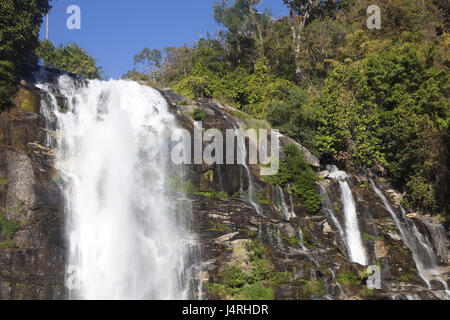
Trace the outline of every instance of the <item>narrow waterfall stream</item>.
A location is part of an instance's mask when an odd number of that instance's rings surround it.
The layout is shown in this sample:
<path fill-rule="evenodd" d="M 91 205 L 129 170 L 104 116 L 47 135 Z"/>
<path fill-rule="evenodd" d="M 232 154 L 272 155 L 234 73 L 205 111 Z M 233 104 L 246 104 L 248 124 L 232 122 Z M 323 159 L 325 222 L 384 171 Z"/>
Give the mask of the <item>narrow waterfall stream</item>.
<path fill-rule="evenodd" d="M 428 239 L 425 239 L 423 235 L 418 231 L 413 221 L 410 221 L 406 216 L 406 211 L 402 208 L 402 221 L 397 215 L 386 197 L 371 179 L 372 188 L 381 199 L 387 210 L 391 215 L 401 235 L 404 242 L 411 250 L 417 269 L 419 275 L 426 283 L 429 289 L 433 289 L 430 282 L 434 277 L 443 284 L 447 298 L 450 298 L 450 292 L 446 281 L 439 277 L 434 271 L 437 267 L 437 258 Z"/>
<path fill-rule="evenodd" d="M 289 221 L 290 219 L 294 217 L 292 214 L 293 210 L 290 210 L 287 205 L 285 199 L 284 193 L 282 189 L 278 184 L 276 187 L 276 191 L 278 203 L 278 206 L 285 219 Z"/>
<path fill-rule="evenodd" d="M 310 253 L 309 249 L 305 246 L 304 241 L 303 231 L 301 227 L 299 230 L 299 244 L 301 248 L 309 259 L 311 261 L 317 266 L 319 266 L 319 263 L 315 257 Z"/>
<path fill-rule="evenodd" d="M 322 200 L 322 208 L 325 213 L 330 217 L 338 231 L 342 241 L 343 241 L 346 246 L 348 246 L 345 236 L 344 230 L 343 229 L 340 223 L 335 214 L 330 198 L 326 189 L 324 186 L 320 185 L 320 193 Z"/>
<path fill-rule="evenodd" d="M 247 177 L 248 181 L 247 200 L 253 207 L 259 215 L 263 215 L 263 210 L 260 205 L 256 202 L 255 195 L 255 187 L 254 178 L 248 163 L 247 162 L 247 156 L 248 154 L 246 146 L 245 138 L 239 125 L 234 122 L 226 113 L 215 107 L 210 107 L 219 113 L 233 129 L 237 138 L 237 147 L 244 160 L 241 166 L 245 170 Z M 244 183 L 243 182 L 242 172 L 241 175 L 240 180 L 241 184 L 241 192 L 244 192 L 243 187 Z"/>
<path fill-rule="evenodd" d="M 169 170 L 170 133 L 176 126 L 174 118 L 169 112 L 166 101 L 156 90 L 128 81 L 90 81 L 84 86 L 76 86 L 70 77 L 60 76 L 58 90 L 68 98 L 68 111 L 60 111 L 55 99 L 49 99 L 41 105 L 49 118 L 51 113 L 56 117 L 58 133 L 55 146 L 58 151 L 56 165 L 64 181 L 62 188 L 66 197 L 66 225 L 68 245 L 68 264 L 66 276 L 69 298 L 78 299 L 185 299 L 190 297 L 188 256 L 189 247 L 182 217 L 187 213 L 178 211 L 167 190 L 167 183 L 175 170 Z M 40 86 L 51 98 L 54 91 L 49 84 Z"/>
<path fill-rule="evenodd" d="M 338 180 L 341 192 L 341 199 L 343 206 L 345 217 L 345 227 L 346 241 L 349 251 L 349 255 L 351 260 L 362 265 L 367 265 L 368 262 L 364 246 L 363 245 L 357 217 L 356 206 L 352 192 L 348 183 L 346 180 L 348 176 L 345 172 L 339 170 L 334 166 L 329 166 L 330 178 Z"/>
<path fill-rule="evenodd" d="M 292 192 L 291 187 L 292 186 L 288 186 L 288 190 L 290 203 L 290 212 L 291 218 L 293 218 L 297 217 L 296 213 L 295 212 L 295 207 L 292 195 L 293 190 Z"/>

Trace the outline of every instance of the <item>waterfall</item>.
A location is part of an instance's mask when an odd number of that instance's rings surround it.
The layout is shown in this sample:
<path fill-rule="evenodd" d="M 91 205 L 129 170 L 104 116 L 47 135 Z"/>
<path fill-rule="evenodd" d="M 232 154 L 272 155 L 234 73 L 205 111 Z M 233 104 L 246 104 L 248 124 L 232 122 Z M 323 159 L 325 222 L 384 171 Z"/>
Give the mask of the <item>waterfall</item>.
<path fill-rule="evenodd" d="M 429 241 L 419 232 L 414 222 L 407 218 L 405 210 L 402 207 L 402 215 L 403 221 L 401 221 L 393 209 L 386 197 L 382 192 L 371 179 L 370 181 L 373 189 L 380 198 L 393 219 L 400 233 L 405 244 L 411 250 L 417 269 L 419 275 L 426 283 L 429 289 L 432 289 L 430 281 L 433 277 L 437 277 L 437 280 L 443 284 L 447 297 L 450 297 L 450 292 L 446 281 L 439 277 L 439 275 L 434 271 L 437 269 L 436 256 Z"/>
<path fill-rule="evenodd" d="M 276 187 L 277 194 L 278 206 L 285 219 L 289 221 L 293 216 L 292 217 L 292 213 L 289 209 L 286 203 L 284 193 L 282 189 L 278 184 Z"/>
<path fill-rule="evenodd" d="M 313 257 L 308 249 L 305 245 L 304 242 L 303 231 L 301 227 L 300 226 L 299 233 L 299 244 L 301 248 L 309 259 L 311 261 L 318 267 L 320 266 L 320 265 L 317 260 Z"/>
<path fill-rule="evenodd" d="M 323 211 L 330 216 L 331 219 L 338 230 L 340 236 L 345 245 L 347 246 L 345 235 L 344 231 L 340 223 L 335 215 L 330 198 L 327 191 L 324 186 L 320 185 L 320 193 L 322 200 L 322 205 Z"/>
<path fill-rule="evenodd" d="M 345 179 L 348 177 L 346 173 L 338 170 L 334 165 L 329 167 L 330 173 L 330 178 L 338 180 L 341 192 L 341 200 L 344 208 L 345 220 L 346 241 L 349 251 L 349 255 L 351 260 L 362 265 L 367 265 L 367 258 L 363 244 L 358 222 L 355 201 L 352 192 L 348 183 Z"/>
<path fill-rule="evenodd" d="M 336 285 L 336 287 L 339 289 L 340 295 L 342 295 L 343 297 L 344 293 L 343 289 L 341 285 L 337 280 L 335 273 L 331 268 L 329 268 L 330 274 L 331 272 L 332 280 Z"/>
<path fill-rule="evenodd" d="M 248 154 L 245 141 L 245 137 L 242 133 L 239 126 L 228 116 L 222 111 L 218 108 L 209 106 L 214 110 L 221 114 L 224 119 L 229 123 L 235 132 L 237 139 L 237 147 L 245 160 L 241 165 L 245 171 L 247 176 L 248 182 L 247 199 L 248 201 L 259 215 L 263 215 L 263 211 L 260 205 L 256 202 L 255 197 L 255 187 L 253 175 L 250 169 L 249 164 L 247 164 L 247 154 Z M 243 183 L 242 170 L 240 179 L 241 185 L 241 192 L 243 192 Z"/>
<path fill-rule="evenodd" d="M 175 119 L 168 111 L 167 103 L 156 90 L 128 81 L 89 81 L 83 86 L 76 86 L 68 76 L 60 76 L 58 89 L 68 98 L 69 106 L 66 112 L 59 111 L 57 103 L 43 103 L 44 117 L 53 112 L 57 120 L 58 137 L 56 146 L 58 153 L 55 165 L 64 179 L 63 191 L 66 197 L 66 228 L 68 247 L 68 264 L 66 278 L 70 299 L 185 299 L 189 297 L 189 267 L 186 262 L 189 250 L 185 234 L 182 212 L 178 212 L 174 202 L 167 190 L 167 183 L 172 177 L 168 175 L 178 170 L 169 170 L 170 133 L 176 126 Z M 50 85 L 38 85 L 51 96 L 53 91 Z"/>
<path fill-rule="evenodd" d="M 290 206 L 291 206 L 290 212 L 291 218 L 293 218 L 297 217 L 295 213 L 295 208 L 293 199 L 292 194 L 291 186 L 288 186 L 288 190 L 290 202 Z"/>

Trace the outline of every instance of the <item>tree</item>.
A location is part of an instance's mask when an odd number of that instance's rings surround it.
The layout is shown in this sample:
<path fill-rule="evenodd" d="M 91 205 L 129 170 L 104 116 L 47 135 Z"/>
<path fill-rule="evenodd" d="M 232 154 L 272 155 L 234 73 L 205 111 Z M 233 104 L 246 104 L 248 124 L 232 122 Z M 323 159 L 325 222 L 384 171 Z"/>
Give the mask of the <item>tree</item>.
<path fill-rule="evenodd" d="M 74 43 L 69 44 L 65 46 L 60 45 L 59 47 L 55 48 L 53 44 L 49 41 L 42 41 L 39 47 L 36 51 L 37 56 L 43 61 L 46 66 L 59 69 L 71 73 L 90 79 L 100 79 L 102 76 L 102 69 L 96 65 L 96 60 L 80 47 Z"/>
<path fill-rule="evenodd" d="M 38 44 L 38 34 L 40 25 L 43 21 L 43 17 L 50 9 L 49 0 L 30 0 L 26 1 L 6 0 L 0 1 L 0 110 L 4 110 L 12 105 L 11 100 L 12 96 L 17 92 L 18 79 L 25 62 L 33 62 L 34 58 L 34 51 Z"/>
<path fill-rule="evenodd" d="M 241 40 L 250 39 L 257 45 L 257 56 L 255 60 L 264 58 L 264 31 L 271 21 L 271 15 L 267 12 L 261 13 L 255 8 L 262 0 L 235 0 L 231 6 L 229 0 L 222 0 L 214 3 L 214 17 L 216 22 L 226 27 L 229 30 L 227 36 L 231 45 L 237 45 L 236 50 L 238 55 L 244 50 L 240 45 L 245 43 Z"/>
<path fill-rule="evenodd" d="M 319 17 L 325 17 L 331 15 L 335 15 L 339 2 L 338 0 L 282 0 L 289 7 L 289 19 L 291 26 L 293 45 L 295 54 L 296 68 L 295 72 L 297 81 L 300 83 L 304 77 L 302 73 L 302 69 L 300 65 L 302 33 L 307 24 L 313 19 Z"/>
<path fill-rule="evenodd" d="M 134 64 L 135 68 L 141 68 L 145 71 L 142 73 L 145 73 L 155 81 L 155 71 L 161 67 L 161 62 L 162 54 L 160 50 L 156 49 L 150 50 L 147 46 L 138 54 L 134 55 Z"/>

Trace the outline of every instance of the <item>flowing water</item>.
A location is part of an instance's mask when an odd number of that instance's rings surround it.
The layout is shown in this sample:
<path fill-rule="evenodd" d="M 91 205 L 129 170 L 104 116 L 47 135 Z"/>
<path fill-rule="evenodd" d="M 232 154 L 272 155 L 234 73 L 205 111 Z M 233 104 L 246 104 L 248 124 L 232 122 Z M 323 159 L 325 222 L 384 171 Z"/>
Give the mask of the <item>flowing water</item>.
<path fill-rule="evenodd" d="M 320 185 L 320 193 L 322 201 L 322 208 L 325 213 L 330 217 L 333 222 L 333 223 L 338 230 L 341 239 L 345 244 L 347 247 L 347 244 L 344 231 L 340 223 L 335 214 L 330 198 L 326 189 L 324 186 Z"/>
<path fill-rule="evenodd" d="M 450 292 L 447 284 L 435 271 L 437 268 L 437 258 L 430 243 L 418 230 L 414 222 L 406 216 L 406 212 L 402 207 L 402 221 L 397 215 L 392 207 L 386 197 L 371 179 L 371 184 L 373 189 L 383 202 L 387 210 L 391 215 L 401 235 L 404 242 L 411 250 L 417 269 L 419 275 L 426 283 L 429 289 L 432 289 L 430 281 L 431 279 L 435 279 L 440 282 L 441 282 L 444 287 L 447 298 L 450 298 Z"/>
<path fill-rule="evenodd" d="M 174 118 L 168 111 L 166 101 L 156 90 L 128 81 L 90 81 L 82 86 L 76 86 L 68 76 L 61 76 L 57 88 L 68 98 L 69 106 L 67 112 L 61 112 L 53 98 L 42 104 L 43 114 L 48 118 L 52 113 L 57 119 L 58 138 L 56 142 L 58 153 L 56 164 L 64 181 L 62 187 L 66 197 L 66 205 L 68 249 L 68 262 L 66 281 L 70 298 L 79 299 L 182 299 L 189 298 L 190 269 L 187 258 L 193 241 L 186 241 L 187 235 L 184 229 L 183 212 L 179 212 L 167 191 L 167 185 L 171 178 L 169 164 L 170 133 L 176 126 Z M 39 85 L 51 97 L 53 91 L 51 85 Z"/>
<path fill-rule="evenodd" d="M 341 199 L 343 206 L 345 217 L 345 226 L 346 242 L 349 250 L 349 254 L 351 261 L 363 265 L 367 265 L 367 259 L 365 249 L 363 245 L 357 217 L 356 206 L 352 192 L 348 183 L 346 180 L 348 176 L 345 172 L 337 170 L 334 166 L 329 168 L 330 172 L 330 178 L 338 180 L 341 192 Z"/>
<path fill-rule="evenodd" d="M 298 216 L 295 213 L 295 208 L 293 199 L 292 194 L 293 191 L 291 190 L 291 186 L 288 186 L 288 190 L 290 201 L 290 212 L 291 218 L 294 218 Z"/>
<path fill-rule="evenodd" d="M 263 215 L 263 210 L 260 205 L 256 202 L 255 195 L 255 187 L 254 178 L 248 163 L 246 159 L 248 154 L 245 141 L 245 137 L 240 127 L 228 116 L 222 111 L 218 108 L 210 107 L 222 115 L 223 118 L 228 122 L 235 132 L 237 139 L 237 147 L 239 152 L 244 160 L 241 165 L 241 170 L 243 169 L 245 170 L 248 181 L 247 199 L 248 201 L 259 215 Z M 244 193 L 244 183 L 243 181 L 242 170 L 240 179 L 241 185 L 241 192 Z"/>
<path fill-rule="evenodd" d="M 309 259 L 311 261 L 317 266 L 319 266 L 319 264 L 317 260 L 310 252 L 306 246 L 305 247 L 304 240 L 303 231 L 301 227 L 299 230 L 299 244 L 302 249 L 306 255 Z"/>
<path fill-rule="evenodd" d="M 279 209 L 285 218 L 288 221 L 295 216 L 292 215 L 292 210 L 289 209 L 286 203 L 285 199 L 284 192 L 280 186 L 278 185 L 277 184 L 276 188 L 278 204 Z"/>

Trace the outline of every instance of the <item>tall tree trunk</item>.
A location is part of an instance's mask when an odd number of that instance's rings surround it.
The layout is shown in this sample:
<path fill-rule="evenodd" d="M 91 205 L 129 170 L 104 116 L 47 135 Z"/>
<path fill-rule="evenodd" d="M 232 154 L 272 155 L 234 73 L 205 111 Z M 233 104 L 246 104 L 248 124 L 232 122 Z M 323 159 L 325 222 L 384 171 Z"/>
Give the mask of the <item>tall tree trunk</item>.
<path fill-rule="evenodd" d="M 253 26 L 255 30 L 254 34 L 257 33 L 257 36 L 253 36 L 255 37 L 255 42 L 258 43 L 259 41 L 259 58 L 264 58 L 265 54 L 264 51 L 264 45 L 262 31 L 260 26 L 257 21 L 256 17 L 256 13 L 254 9 L 254 6 L 253 1 L 250 1 L 249 6 L 249 10 Z"/>
<path fill-rule="evenodd" d="M 301 67 L 300 63 L 301 55 L 301 38 L 303 30 L 310 15 L 310 9 L 305 9 L 302 15 L 297 16 L 294 12 L 294 9 L 291 4 L 289 7 L 290 10 L 289 17 L 292 33 L 294 54 L 295 56 L 296 72 L 296 80 L 299 85 L 302 80 L 303 76 Z M 310 0 L 308 4 L 311 5 L 312 1 Z"/>
<path fill-rule="evenodd" d="M 47 12 L 46 19 L 46 34 L 45 41 L 48 41 L 49 37 L 49 15 Z"/>
<path fill-rule="evenodd" d="M 300 61 L 300 56 L 301 48 L 300 43 L 301 37 L 300 30 L 297 28 L 295 20 L 295 16 L 292 9 L 290 9 L 289 19 L 291 27 L 293 43 L 294 55 L 296 68 L 295 72 L 296 76 L 296 80 L 297 84 L 300 84 L 301 80 L 301 69 L 299 61 Z"/>

